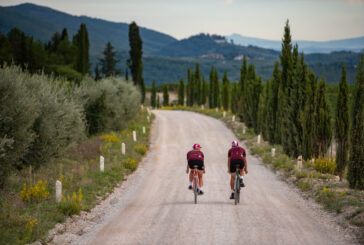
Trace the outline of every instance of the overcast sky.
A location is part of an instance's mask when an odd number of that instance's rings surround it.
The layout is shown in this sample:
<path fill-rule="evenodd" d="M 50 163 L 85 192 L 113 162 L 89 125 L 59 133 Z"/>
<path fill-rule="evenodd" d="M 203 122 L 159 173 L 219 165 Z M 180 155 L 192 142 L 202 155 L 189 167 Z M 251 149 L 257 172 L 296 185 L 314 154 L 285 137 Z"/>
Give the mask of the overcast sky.
<path fill-rule="evenodd" d="M 281 40 L 286 19 L 290 19 L 291 31 L 294 40 L 312 40 L 321 41 L 364 36 L 364 0 L 30 0 L 26 1 L 16 0 L 0 0 L 0 6 L 16 5 L 20 3 L 29 2 L 49 7 L 75 15 L 85 15 L 117 22 L 130 22 L 134 20 L 138 25 L 166 33 L 180 39 L 203 32 L 213 34 L 228 35 L 236 33 L 246 36 L 277 40 Z"/>

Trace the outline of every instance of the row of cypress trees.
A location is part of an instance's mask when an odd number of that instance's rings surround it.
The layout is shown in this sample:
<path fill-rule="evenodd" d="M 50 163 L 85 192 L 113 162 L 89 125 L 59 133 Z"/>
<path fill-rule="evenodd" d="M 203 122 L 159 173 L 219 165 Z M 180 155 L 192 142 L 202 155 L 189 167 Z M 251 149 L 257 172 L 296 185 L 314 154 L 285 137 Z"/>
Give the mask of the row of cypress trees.
<path fill-rule="evenodd" d="M 275 63 L 272 78 L 263 83 L 261 77 L 257 75 L 253 64 L 248 65 L 245 56 L 240 72 L 240 78 L 239 83 L 230 84 L 225 71 L 220 84 L 217 69 L 213 67 L 211 68 L 209 84 L 201 83 L 198 63 L 194 72 L 188 69 L 187 74 L 188 79 L 186 92 L 187 106 L 206 104 L 204 98 L 208 97 L 209 108 L 222 107 L 226 110 L 231 109 L 248 127 L 252 127 L 257 134 L 261 133 L 266 140 L 273 144 L 281 144 L 286 154 L 292 157 L 296 157 L 302 154 L 305 159 L 323 156 L 330 145 L 334 135 L 338 145 L 336 157 L 337 166 L 336 173 L 342 178 L 345 169 L 348 165 L 348 177 L 351 187 L 364 189 L 364 107 L 364 58 L 359 62 L 358 71 L 350 104 L 349 86 L 347 82 L 345 65 L 342 69 L 342 75 L 339 85 L 338 97 L 335 114 L 335 118 L 332 118 L 326 92 L 326 84 L 324 75 L 320 79 L 308 67 L 303 53 L 299 54 L 298 45 L 292 46 L 289 22 L 287 20 L 284 30 L 280 60 Z M 178 94 L 178 104 L 184 105 L 184 83 L 181 78 L 179 85 Z M 205 87 L 207 92 L 202 92 Z"/>

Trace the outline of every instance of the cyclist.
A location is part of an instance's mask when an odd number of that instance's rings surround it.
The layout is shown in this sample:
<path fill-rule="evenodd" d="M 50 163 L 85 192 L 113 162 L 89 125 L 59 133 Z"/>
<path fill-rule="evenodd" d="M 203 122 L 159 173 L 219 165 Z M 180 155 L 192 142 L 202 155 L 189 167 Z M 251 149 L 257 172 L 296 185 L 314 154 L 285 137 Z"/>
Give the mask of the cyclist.
<path fill-rule="evenodd" d="M 199 181 L 199 194 L 203 196 L 203 173 L 205 173 L 204 156 L 203 152 L 201 150 L 202 147 L 198 144 L 194 144 L 192 148 L 194 149 L 190 151 L 187 154 L 187 166 L 186 173 L 188 174 L 190 169 L 194 169 L 194 165 L 198 165 L 197 169 Z M 194 172 L 190 171 L 189 178 L 189 185 L 188 189 L 192 189 L 193 179 L 193 173 Z"/>
<path fill-rule="evenodd" d="M 241 187 L 244 187 L 245 185 L 243 181 L 243 177 L 244 173 L 248 173 L 247 163 L 246 158 L 246 154 L 245 150 L 241 147 L 239 147 L 238 142 L 234 140 L 232 143 L 232 147 L 228 152 L 228 171 L 231 175 L 230 184 L 231 190 L 231 194 L 230 199 L 234 199 L 234 186 L 235 176 L 236 166 L 238 163 L 240 170 L 240 176 L 241 180 L 240 182 Z"/>

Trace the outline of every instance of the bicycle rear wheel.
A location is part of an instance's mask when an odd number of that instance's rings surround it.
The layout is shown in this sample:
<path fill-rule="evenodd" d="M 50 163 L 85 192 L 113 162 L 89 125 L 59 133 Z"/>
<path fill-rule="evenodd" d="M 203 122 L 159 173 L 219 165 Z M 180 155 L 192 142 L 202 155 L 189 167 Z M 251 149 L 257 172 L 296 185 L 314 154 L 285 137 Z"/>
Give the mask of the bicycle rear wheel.
<path fill-rule="evenodd" d="M 197 204 L 198 189 L 198 179 L 196 175 L 194 178 L 194 203 Z"/>
<path fill-rule="evenodd" d="M 237 174 L 236 176 L 234 190 L 235 205 L 237 205 L 240 201 L 240 178 Z"/>

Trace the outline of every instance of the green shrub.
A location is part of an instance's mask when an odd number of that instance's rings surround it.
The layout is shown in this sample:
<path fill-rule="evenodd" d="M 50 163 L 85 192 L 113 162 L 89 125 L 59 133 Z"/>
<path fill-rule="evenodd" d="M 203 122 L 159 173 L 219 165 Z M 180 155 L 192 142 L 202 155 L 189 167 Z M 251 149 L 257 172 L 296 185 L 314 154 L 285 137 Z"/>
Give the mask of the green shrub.
<path fill-rule="evenodd" d="M 68 216 L 74 215 L 75 214 L 79 214 L 80 212 L 84 207 L 82 204 L 82 201 L 83 197 L 81 187 L 78 192 L 79 193 L 73 192 L 72 199 L 68 194 L 65 198 L 65 196 L 62 197 L 62 200 L 57 206 L 58 211 Z"/>
<path fill-rule="evenodd" d="M 325 173 L 334 174 L 336 168 L 336 164 L 335 159 L 330 159 L 326 157 L 322 158 L 315 159 L 314 163 L 312 163 L 312 167 L 317 171 L 321 173 Z"/>
<path fill-rule="evenodd" d="M 34 140 L 36 136 L 32 128 L 35 121 L 40 111 L 38 102 L 35 94 L 29 93 L 24 85 L 31 77 L 30 74 L 22 73 L 20 68 L 16 67 L 5 67 L 0 70 L 0 160 L 1 164 L 0 173 L 0 186 L 2 185 L 10 172 L 19 162 L 28 151 L 30 145 Z"/>
<path fill-rule="evenodd" d="M 23 163 L 38 166 L 44 163 L 50 158 L 59 155 L 66 148 L 80 141 L 84 136 L 84 121 L 81 107 L 77 103 L 66 96 L 66 91 L 58 86 L 59 81 L 50 79 L 50 78 L 44 75 L 33 75 L 25 84 L 29 93 L 36 95 L 39 103 L 39 114 L 34 123 L 32 128 L 36 135 L 37 136 L 34 141 L 30 146 L 28 153 L 23 157 Z"/>
<path fill-rule="evenodd" d="M 128 158 L 125 162 L 124 164 L 125 168 L 131 170 L 131 171 L 135 171 L 137 168 L 137 164 L 135 160 Z"/>
<path fill-rule="evenodd" d="M 128 121 L 132 119 L 139 110 L 139 108 L 141 97 L 140 93 L 136 87 L 122 79 L 114 77 L 106 78 L 96 82 L 88 77 L 82 81 L 82 82 L 80 87 L 76 88 L 73 95 L 83 106 L 87 123 L 89 135 L 96 134 L 106 130 L 120 130 L 126 127 Z"/>
<path fill-rule="evenodd" d="M 147 147 L 143 144 L 139 144 L 141 145 L 135 145 L 134 148 L 139 154 L 144 155 L 146 153 L 147 149 Z"/>

